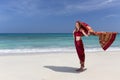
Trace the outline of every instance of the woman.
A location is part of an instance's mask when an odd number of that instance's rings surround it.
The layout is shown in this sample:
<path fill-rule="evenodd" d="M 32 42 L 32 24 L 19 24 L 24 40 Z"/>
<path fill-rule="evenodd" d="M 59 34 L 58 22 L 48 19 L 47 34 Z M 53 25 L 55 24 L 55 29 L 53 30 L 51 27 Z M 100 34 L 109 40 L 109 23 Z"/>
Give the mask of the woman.
<path fill-rule="evenodd" d="M 78 20 L 75 25 L 75 28 L 73 32 L 74 37 L 74 41 L 76 49 L 78 56 L 78 57 L 80 61 L 81 67 L 75 71 L 80 71 L 84 70 L 85 57 L 84 46 L 82 40 L 82 36 L 86 36 L 86 37 L 90 34 L 89 30 L 87 33 L 83 26 Z"/>
<path fill-rule="evenodd" d="M 96 32 L 87 24 L 86 23 L 77 21 L 75 25 L 75 28 L 73 32 L 74 36 L 74 41 L 77 53 L 80 61 L 81 67 L 75 71 L 83 71 L 84 69 L 85 57 L 84 46 L 82 40 L 82 36 L 87 36 L 91 35 L 98 36 L 99 37 L 99 41 L 101 46 L 103 49 L 103 50 L 107 50 L 111 45 L 115 39 L 117 34 L 117 32 Z"/>

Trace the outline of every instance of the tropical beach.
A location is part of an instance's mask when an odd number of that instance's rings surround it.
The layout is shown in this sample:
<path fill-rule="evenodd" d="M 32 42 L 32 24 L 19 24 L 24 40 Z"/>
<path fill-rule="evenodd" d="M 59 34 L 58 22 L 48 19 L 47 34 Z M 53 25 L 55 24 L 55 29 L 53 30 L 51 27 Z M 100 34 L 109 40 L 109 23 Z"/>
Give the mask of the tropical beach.
<path fill-rule="evenodd" d="M 103 50 L 98 42 L 98 38 L 93 36 L 87 37 L 83 37 L 83 38 L 85 45 L 85 53 L 86 57 L 85 62 L 85 70 L 81 72 L 76 72 L 76 71 L 80 66 L 79 61 L 73 42 L 73 38 L 71 33 L 63 33 L 59 34 L 53 33 L 55 34 L 48 33 L 50 34 L 0 34 L 1 43 L 0 52 L 0 65 L 1 63 L 0 70 L 0 79 L 3 80 L 69 80 L 89 80 L 107 80 L 107 79 L 111 80 L 116 79 L 120 79 L 120 68 L 119 70 L 120 65 L 119 60 L 120 62 L 120 56 L 119 51 L 120 53 L 119 40 L 119 33 L 116 38 L 116 39 L 109 49 L 106 51 Z M 60 41 L 59 42 L 59 43 L 56 42 Z M 48 43 L 51 42 L 50 44 Z"/>
<path fill-rule="evenodd" d="M 1 0 L 0 5 L 0 80 L 120 80 L 120 40 L 120 0 Z"/>

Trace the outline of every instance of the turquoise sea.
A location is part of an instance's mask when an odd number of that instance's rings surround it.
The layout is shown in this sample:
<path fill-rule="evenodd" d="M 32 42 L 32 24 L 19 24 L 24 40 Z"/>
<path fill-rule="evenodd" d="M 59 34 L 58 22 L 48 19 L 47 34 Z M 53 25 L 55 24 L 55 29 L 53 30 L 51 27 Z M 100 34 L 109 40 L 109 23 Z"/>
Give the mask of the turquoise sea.
<path fill-rule="evenodd" d="M 75 52 L 74 41 L 72 33 L 27 33 L 29 34 L 25 33 L 3 33 L 5 34 L 0 34 L 0 55 L 9 54 L 27 54 L 31 53 L 32 54 L 39 53 L 43 54 L 44 53 L 70 53 Z M 84 43 L 85 51 L 88 52 L 92 52 L 103 51 L 98 41 L 98 37 L 94 36 L 90 36 L 88 37 L 84 37 L 82 38 Z M 111 46 L 107 51 L 120 51 L 120 34 L 118 34 L 115 41 L 114 42 Z"/>

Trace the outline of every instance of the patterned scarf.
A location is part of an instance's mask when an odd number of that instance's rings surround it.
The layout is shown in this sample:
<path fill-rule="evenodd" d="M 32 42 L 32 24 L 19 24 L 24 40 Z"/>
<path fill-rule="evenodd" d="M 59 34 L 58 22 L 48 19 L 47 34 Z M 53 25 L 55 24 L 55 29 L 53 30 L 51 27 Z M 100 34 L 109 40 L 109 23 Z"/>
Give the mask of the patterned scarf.
<path fill-rule="evenodd" d="M 96 34 L 99 38 L 99 42 L 101 46 L 103 49 L 103 50 L 107 50 L 111 45 L 114 41 L 116 37 L 117 33 L 115 32 L 95 32 Z"/>
<path fill-rule="evenodd" d="M 107 50 L 111 45 L 114 41 L 116 37 L 117 33 L 118 32 L 96 32 L 87 24 L 83 22 L 80 22 L 83 26 L 85 28 L 85 32 L 88 33 L 89 30 L 91 33 L 91 35 L 98 36 L 99 38 L 99 42 L 103 50 Z M 87 31 L 86 32 L 86 30 L 87 30 Z"/>

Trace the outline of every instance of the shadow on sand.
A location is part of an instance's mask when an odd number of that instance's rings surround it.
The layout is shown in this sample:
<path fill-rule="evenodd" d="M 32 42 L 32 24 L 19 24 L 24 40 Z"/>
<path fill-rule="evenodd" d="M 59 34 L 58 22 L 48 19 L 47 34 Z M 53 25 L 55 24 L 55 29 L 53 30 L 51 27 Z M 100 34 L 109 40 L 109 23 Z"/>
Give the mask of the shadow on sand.
<path fill-rule="evenodd" d="M 59 72 L 72 73 L 77 73 L 84 72 L 86 70 L 88 69 L 85 69 L 82 71 L 77 72 L 76 69 L 78 68 L 70 67 L 58 66 L 43 66 L 46 68 L 50 69 L 54 71 Z"/>

